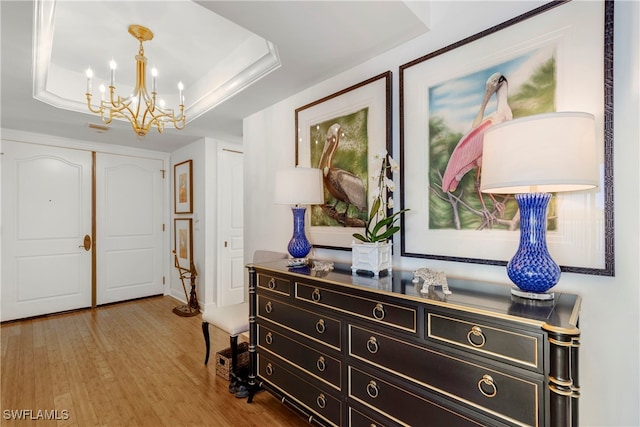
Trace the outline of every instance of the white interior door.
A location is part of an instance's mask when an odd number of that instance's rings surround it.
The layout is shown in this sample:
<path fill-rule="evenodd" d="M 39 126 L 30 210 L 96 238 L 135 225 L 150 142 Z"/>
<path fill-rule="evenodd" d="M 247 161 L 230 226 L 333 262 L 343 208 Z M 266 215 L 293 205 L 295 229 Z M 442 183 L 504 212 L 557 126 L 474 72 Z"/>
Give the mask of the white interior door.
<path fill-rule="evenodd" d="M 222 244 L 222 248 L 219 252 L 219 278 L 217 286 L 218 306 L 224 306 L 243 302 L 245 298 L 245 288 L 244 283 L 245 273 L 244 264 L 243 195 L 243 153 L 224 149 L 219 152 L 218 163 L 218 214 L 220 219 L 219 228 L 219 234 Z"/>
<path fill-rule="evenodd" d="M 163 293 L 163 205 L 163 160 L 98 153 L 96 157 L 96 222 L 97 226 L 96 237 L 97 265 L 96 305 L 155 295 Z"/>
<path fill-rule="evenodd" d="M 2 172 L 2 308 L 0 317 L 3 321 L 63 311 L 91 306 L 91 244 L 86 251 L 82 246 L 87 235 L 90 239 L 92 225 L 91 208 L 92 152 L 48 146 L 3 141 Z"/>

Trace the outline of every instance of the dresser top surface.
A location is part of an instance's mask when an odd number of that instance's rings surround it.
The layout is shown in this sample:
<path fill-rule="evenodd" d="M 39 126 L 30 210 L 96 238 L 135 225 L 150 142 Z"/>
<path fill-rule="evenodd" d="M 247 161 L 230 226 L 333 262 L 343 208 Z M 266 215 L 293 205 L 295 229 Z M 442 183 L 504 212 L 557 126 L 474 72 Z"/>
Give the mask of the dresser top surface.
<path fill-rule="evenodd" d="M 336 263 L 334 270 L 327 272 L 317 272 L 307 266 L 292 268 L 288 267 L 286 259 L 272 262 L 249 264 L 261 272 L 269 272 L 293 277 L 309 282 L 309 280 L 339 288 L 346 293 L 351 289 L 381 294 L 431 305 L 499 318 L 505 318 L 510 320 L 542 327 L 546 330 L 566 334 L 579 334 L 577 326 L 580 308 L 581 298 L 577 295 L 555 292 L 555 298 L 550 301 L 537 301 L 525 299 L 511 295 L 509 286 L 502 284 L 453 278 L 446 278 L 452 295 L 445 295 L 439 287 L 429 287 L 428 293 L 422 293 L 423 283 L 413 284 L 413 272 L 394 270 L 386 276 L 376 277 L 352 274 L 348 265 Z"/>

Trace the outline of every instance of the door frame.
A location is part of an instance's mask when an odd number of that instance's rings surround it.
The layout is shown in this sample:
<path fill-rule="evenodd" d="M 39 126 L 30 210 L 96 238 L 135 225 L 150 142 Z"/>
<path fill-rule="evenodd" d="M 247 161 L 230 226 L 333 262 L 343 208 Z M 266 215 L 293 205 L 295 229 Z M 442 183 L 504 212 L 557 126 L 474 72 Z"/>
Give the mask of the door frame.
<path fill-rule="evenodd" d="M 224 228 L 223 219 L 225 216 L 223 211 L 225 204 L 222 199 L 223 191 L 221 191 L 226 182 L 222 174 L 223 170 L 222 166 L 223 160 L 223 155 L 225 152 L 239 154 L 244 160 L 244 152 L 242 146 L 222 143 L 218 145 L 216 155 L 217 185 L 216 197 L 217 213 L 217 229 L 216 248 L 218 248 L 216 259 L 217 260 L 216 277 L 216 304 L 218 307 L 222 306 L 223 297 L 222 294 L 224 283 L 223 285 L 222 264 L 226 261 L 224 257 L 225 252 L 224 250 L 227 232 Z M 245 276 L 244 284 L 244 288 L 243 292 L 246 293 L 247 281 Z"/>

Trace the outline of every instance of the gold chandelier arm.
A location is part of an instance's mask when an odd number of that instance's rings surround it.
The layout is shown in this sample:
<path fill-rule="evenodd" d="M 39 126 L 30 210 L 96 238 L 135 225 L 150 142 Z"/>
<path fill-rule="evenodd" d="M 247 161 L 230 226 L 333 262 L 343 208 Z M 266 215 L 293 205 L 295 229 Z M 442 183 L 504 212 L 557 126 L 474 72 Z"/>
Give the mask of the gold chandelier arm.
<path fill-rule="evenodd" d="M 186 117 L 184 114 L 184 105 L 180 105 L 180 107 L 181 113 L 179 118 L 173 118 L 172 122 L 174 126 L 177 130 L 183 130 L 186 124 Z"/>
<path fill-rule="evenodd" d="M 86 93 L 88 109 L 93 113 L 97 114 L 101 114 L 102 112 L 102 107 L 95 109 L 92 107 L 91 100 L 92 94 L 90 93 Z"/>

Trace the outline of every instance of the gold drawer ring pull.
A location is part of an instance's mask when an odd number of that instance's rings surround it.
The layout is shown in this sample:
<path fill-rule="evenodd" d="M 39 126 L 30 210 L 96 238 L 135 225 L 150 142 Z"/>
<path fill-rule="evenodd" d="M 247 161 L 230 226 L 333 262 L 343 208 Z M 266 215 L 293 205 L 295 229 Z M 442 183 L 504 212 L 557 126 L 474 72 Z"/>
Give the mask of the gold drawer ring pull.
<path fill-rule="evenodd" d="M 321 299 L 321 294 L 319 290 L 320 289 L 315 288 L 312 293 L 311 297 L 312 301 L 317 302 L 319 302 Z"/>
<path fill-rule="evenodd" d="M 378 320 L 383 320 L 385 316 L 385 313 L 384 308 L 382 304 L 378 303 L 374 308 L 372 313 L 374 318 Z"/>
<path fill-rule="evenodd" d="M 373 336 L 371 336 L 368 341 L 367 340 L 366 346 L 369 352 L 373 354 L 377 353 L 379 349 L 379 344 L 378 346 L 377 339 Z"/>
<path fill-rule="evenodd" d="M 267 375 L 271 376 L 273 373 L 273 367 L 271 363 L 268 363 L 266 367 L 265 366 L 265 371 Z"/>
<path fill-rule="evenodd" d="M 324 409 L 326 406 L 326 398 L 324 394 L 321 394 L 317 397 L 316 402 L 318 407 L 322 409 Z"/>
<path fill-rule="evenodd" d="M 273 309 L 273 305 L 272 305 L 271 301 L 268 301 L 265 306 L 265 309 L 266 313 L 272 313 Z"/>
<path fill-rule="evenodd" d="M 482 348 L 485 344 L 486 342 L 486 338 L 482 330 L 479 326 L 473 326 L 469 331 L 467 334 L 467 339 L 470 344 L 474 347 L 478 348 Z M 474 337 L 480 337 L 480 341 L 479 343 L 473 342 L 475 341 L 471 338 Z"/>
<path fill-rule="evenodd" d="M 366 391 L 369 396 L 374 399 L 378 397 L 379 392 L 379 388 L 375 381 L 371 380 L 367 385 L 366 387 Z"/>
<path fill-rule="evenodd" d="M 318 370 L 322 372 L 325 371 L 326 367 L 326 365 L 325 358 L 322 356 L 320 356 L 317 361 L 316 364 Z"/>
<path fill-rule="evenodd" d="M 325 323 L 323 319 L 319 319 L 315 326 L 316 330 L 319 334 L 323 334 L 326 330 L 326 328 Z"/>
<path fill-rule="evenodd" d="M 271 332 L 270 332 L 266 334 L 265 338 L 265 342 L 270 345 L 273 343 L 273 336 Z"/>
<path fill-rule="evenodd" d="M 268 288 L 272 290 L 276 288 L 276 282 L 275 278 L 271 278 L 268 283 Z"/>
<path fill-rule="evenodd" d="M 486 397 L 491 398 L 495 397 L 497 393 L 497 388 L 493 378 L 490 375 L 486 374 L 478 381 L 478 388 L 482 394 Z M 486 387 L 489 390 L 485 390 Z"/>

